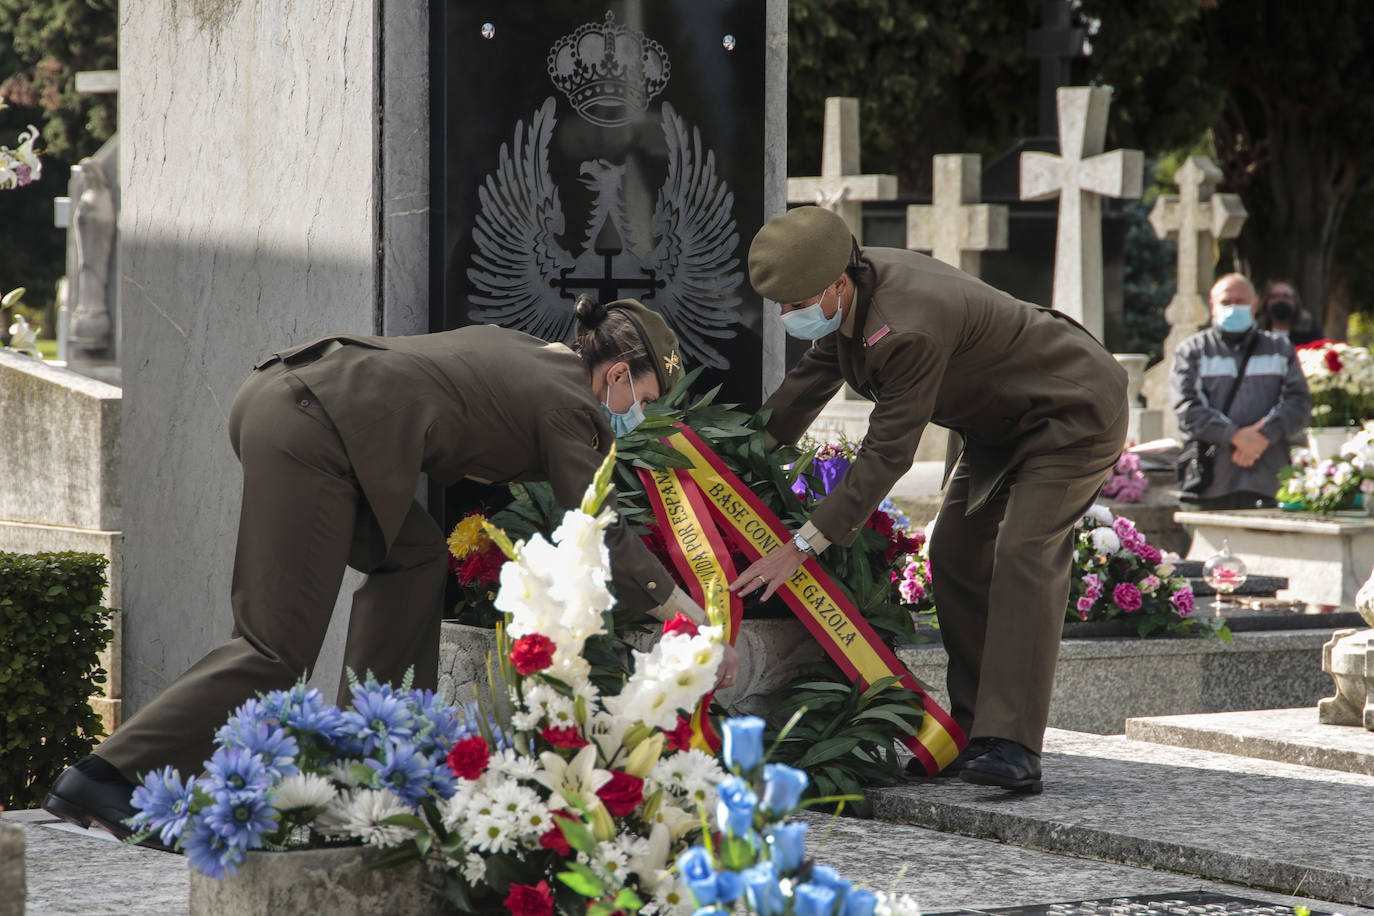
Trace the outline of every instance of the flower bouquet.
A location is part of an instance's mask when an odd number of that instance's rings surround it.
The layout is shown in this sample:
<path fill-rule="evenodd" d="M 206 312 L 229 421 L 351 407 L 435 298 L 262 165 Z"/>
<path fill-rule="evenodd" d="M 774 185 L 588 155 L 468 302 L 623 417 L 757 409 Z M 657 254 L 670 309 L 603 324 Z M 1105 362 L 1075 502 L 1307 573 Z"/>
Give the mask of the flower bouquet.
<path fill-rule="evenodd" d="M 1374 413 L 1374 359 L 1368 349 L 1330 340 L 1317 340 L 1297 348 L 1297 354 L 1312 397 L 1311 425 L 1315 427 L 1341 427 L 1355 424 Z"/>
<path fill-rule="evenodd" d="M 509 559 L 504 551 L 486 532 L 487 514 L 479 510 L 468 514 L 456 525 L 447 542 L 449 550 L 449 567 L 461 589 L 459 599 L 454 609 L 454 614 L 481 625 L 494 626 L 500 616 L 494 605 L 501 569 Z"/>
<path fill-rule="evenodd" d="M 1175 574 L 1174 565 L 1156 548 L 1149 544 L 1130 519 L 1115 515 L 1101 504 L 1092 506 L 1075 527 L 1072 582 L 1066 614 L 1067 622 L 1120 620 L 1131 624 L 1139 636 L 1188 634 L 1199 631 L 1230 641 L 1230 630 L 1221 618 L 1193 618 L 1194 596 L 1190 583 Z M 932 590 L 928 538 L 903 571 L 903 594 L 929 596 Z M 928 616 L 934 621 L 933 605 Z"/>
<path fill-rule="evenodd" d="M 1294 449 L 1292 458 L 1293 463 L 1279 472 L 1280 486 L 1276 498 L 1281 508 L 1319 514 L 1364 507 L 1374 494 L 1374 422 L 1366 422 L 1361 430 L 1344 443 L 1337 458 L 1317 459 L 1308 449 Z"/>
<path fill-rule="evenodd" d="M 1140 503 L 1149 486 L 1148 477 L 1141 471 L 1139 455 L 1124 450 L 1102 487 L 1102 496 L 1124 503 Z"/>
<path fill-rule="evenodd" d="M 42 163 L 33 145 L 39 138 L 39 130 L 31 124 L 28 129 L 20 134 L 18 148 L 12 150 L 4 146 L 0 146 L 0 190 L 5 190 L 24 187 L 41 179 Z M 0 110 L 7 106 L 0 101 Z"/>

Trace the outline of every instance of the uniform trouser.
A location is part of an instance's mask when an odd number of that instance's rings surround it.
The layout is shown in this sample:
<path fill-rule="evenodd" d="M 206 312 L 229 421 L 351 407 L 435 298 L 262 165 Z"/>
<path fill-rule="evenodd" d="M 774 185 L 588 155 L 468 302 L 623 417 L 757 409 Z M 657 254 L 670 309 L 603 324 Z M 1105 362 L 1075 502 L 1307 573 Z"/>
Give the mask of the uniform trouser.
<path fill-rule="evenodd" d="M 968 516 L 969 465 L 962 460 L 951 478 L 931 540 L 932 586 L 943 642 L 949 657 L 947 680 L 952 716 L 970 738 L 997 737 L 1014 740 L 1039 753 L 1043 743 L 1071 581 L 1074 526 L 1093 502 L 1124 444 L 1125 411 L 1119 424 L 1103 434 L 1051 453 L 1032 455 L 1019 464 L 987 503 Z"/>
<path fill-rule="evenodd" d="M 243 495 L 231 595 L 234 626 L 229 641 L 208 653 L 97 748 L 96 753 L 133 781 L 150 770 L 170 763 L 184 774 L 198 774 L 213 750 L 213 734 L 233 710 L 259 692 L 289 688 L 314 665 L 327 630 L 346 565 L 368 574 L 354 596 L 343 664 L 360 674 L 369 669 L 382 682 L 398 683 L 412 666 L 415 687 L 435 688 L 446 550 L 440 529 L 420 504 L 414 503 L 389 551 L 356 480 L 339 436 L 310 391 L 279 362 L 254 372 L 241 390 L 230 413 L 230 438 L 243 467 Z M 340 702 L 349 697 L 346 682 L 340 684 Z"/>

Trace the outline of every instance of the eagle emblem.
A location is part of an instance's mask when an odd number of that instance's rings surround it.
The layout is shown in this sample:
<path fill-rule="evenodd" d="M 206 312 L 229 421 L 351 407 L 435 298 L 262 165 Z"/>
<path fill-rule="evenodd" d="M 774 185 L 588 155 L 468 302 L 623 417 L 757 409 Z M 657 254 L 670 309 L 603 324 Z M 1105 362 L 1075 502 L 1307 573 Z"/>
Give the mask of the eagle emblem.
<path fill-rule="evenodd" d="M 592 205 L 580 246 L 566 242 L 568 228 L 559 190 L 549 171 L 549 148 L 556 122 L 554 97 L 548 97 L 527 123 L 518 121 L 511 142 L 500 147 L 497 165 L 478 189 L 479 206 L 472 232 L 474 254 L 466 275 L 474 288 L 470 319 L 517 329 L 551 341 L 569 340 L 575 320 L 571 306 L 578 292 L 594 285 L 574 278 L 612 276 L 612 260 L 601 241 L 612 231 L 621 239 L 617 270 L 632 262 L 639 274 L 628 293 L 659 313 L 676 333 L 683 351 L 698 363 L 725 370 L 730 363 L 712 342 L 735 337 L 743 276 L 735 253 L 739 240 L 733 213 L 734 195 L 716 172 L 714 152 L 704 152 L 699 129 L 689 127 L 669 102 L 661 106 L 661 121 L 668 154 L 667 174 L 657 194 L 649 226 L 649 239 L 636 238 L 626 211 L 622 183 L 627 166 L 600 158 L 580 162 L 581 182 L 591 191 Z"/>

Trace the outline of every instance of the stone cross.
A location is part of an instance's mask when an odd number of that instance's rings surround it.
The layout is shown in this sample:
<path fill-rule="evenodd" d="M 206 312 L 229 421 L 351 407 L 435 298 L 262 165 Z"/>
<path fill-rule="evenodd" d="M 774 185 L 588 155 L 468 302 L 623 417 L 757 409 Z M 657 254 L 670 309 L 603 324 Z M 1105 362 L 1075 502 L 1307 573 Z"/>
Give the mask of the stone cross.
<path fill-rule="evenodd" d="M 826 99 L 821 176 L 815 177 L 787 178 L 787 198 L 789 203 L 815 205 L 837 212 L 848 224 L 855 238 L 862 244 L 862 203 L 890 200 L 897 198 L 897 180 L 895 175 L 860 174 L 858 98 L 831 97 Z"/>
<path fill-rule="evenodd" d="M 1147 372 L 1145 391 L 1150 406 L 1165 409 L 1165 435 L 1178 436 L 1178 427 L 1169 402 L 1168 384 L 1169 374 L 1178 345 L 1210 320 L 1209 296 L 1214 276 L 1214 241 L 1237 237 L 1248 215 L 1239 194 L 1212 193 L 1222 177 L 1219 168 L 1206 156 L 1190 156 L 1174 175 L 1180 194 L 1158 197 L 1149 215 L 1150 223 L 1159 238 L 1177 238 L 1177 289 L 1164 313 L 1171 327 L 1163 346 L 1163 359 Z"/>
<path fill-rule="evenodd" d="M 1039 101 L 1038 129 L 1041 136 L 1051 136 L 1055 133 L 1056 113 L 1056 90 L 1070 81 L 1070 59 L 1086 56 L 1084 30 L 1069 26 L 1070 11 L 1067 0 L 1041 0 L 1042 16 L 1042 27 L 1028 32 L 1027 51 L 1030 56 L 1040 58 Z"/>
<path fill-rule="evenodd" d="M 981 157 L 975 154 L 942 154 L 933 157 L 933 191 L 931 205 L 912 205 L 907 208 L 907 248 L 932 251 L 935 258 L 976 276 L 980 269 L 980 251 L 1005 250 L 1008 246 L 1008 206 L 977 203 L 981 189 Z"/>
<path fill-rule="evenodd" d="M 1099 87 L 1069 87 L 1057 89 L 1060 155 L 1034 151 L 1023 152 L 1020 161 L 1020 198 L 1026 200 L 1060 199 L 1058 218 L 1052 307 L 1078 320 L 1100 341 L 1104 334 L 1101 197 L 1139 198 L 1143 183 L 1143 152 L 1136 150 L 1103 151 L 1111 90 Z"/>

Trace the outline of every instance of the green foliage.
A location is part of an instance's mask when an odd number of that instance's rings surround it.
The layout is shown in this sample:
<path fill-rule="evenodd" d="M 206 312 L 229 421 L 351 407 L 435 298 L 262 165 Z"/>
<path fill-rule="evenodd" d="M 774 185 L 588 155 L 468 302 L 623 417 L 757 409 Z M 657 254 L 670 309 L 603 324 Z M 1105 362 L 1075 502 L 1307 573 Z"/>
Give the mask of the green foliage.
<path fill-rule="evenodd" d="M 90 752 L 102 732 L 100 721 L 89 705 L 89 698 L 106 679 L 97 657 L 113 635 L 108 626 L 110 611 L 100 605 L 106 558 L 90 553 L 50 553 L 31 555 L 0 553 L 0 806 L 25 808 L 35 805 L 62 770 Z"/>
<path fill-rule="evenodd" d="M 1176 242 L 1157 238 L 1147 219 L 1149 205 L 1138 201 L 1126 201 L 1122 208 L 1126 218 L 1123 303 L 1125 324 L 1123 341 L 1126 352 L 1150 354 L 1152 364 L 1162 356 L 1162 347 L 1170 327 L 1163 314 L 1176 289 Z"/>

